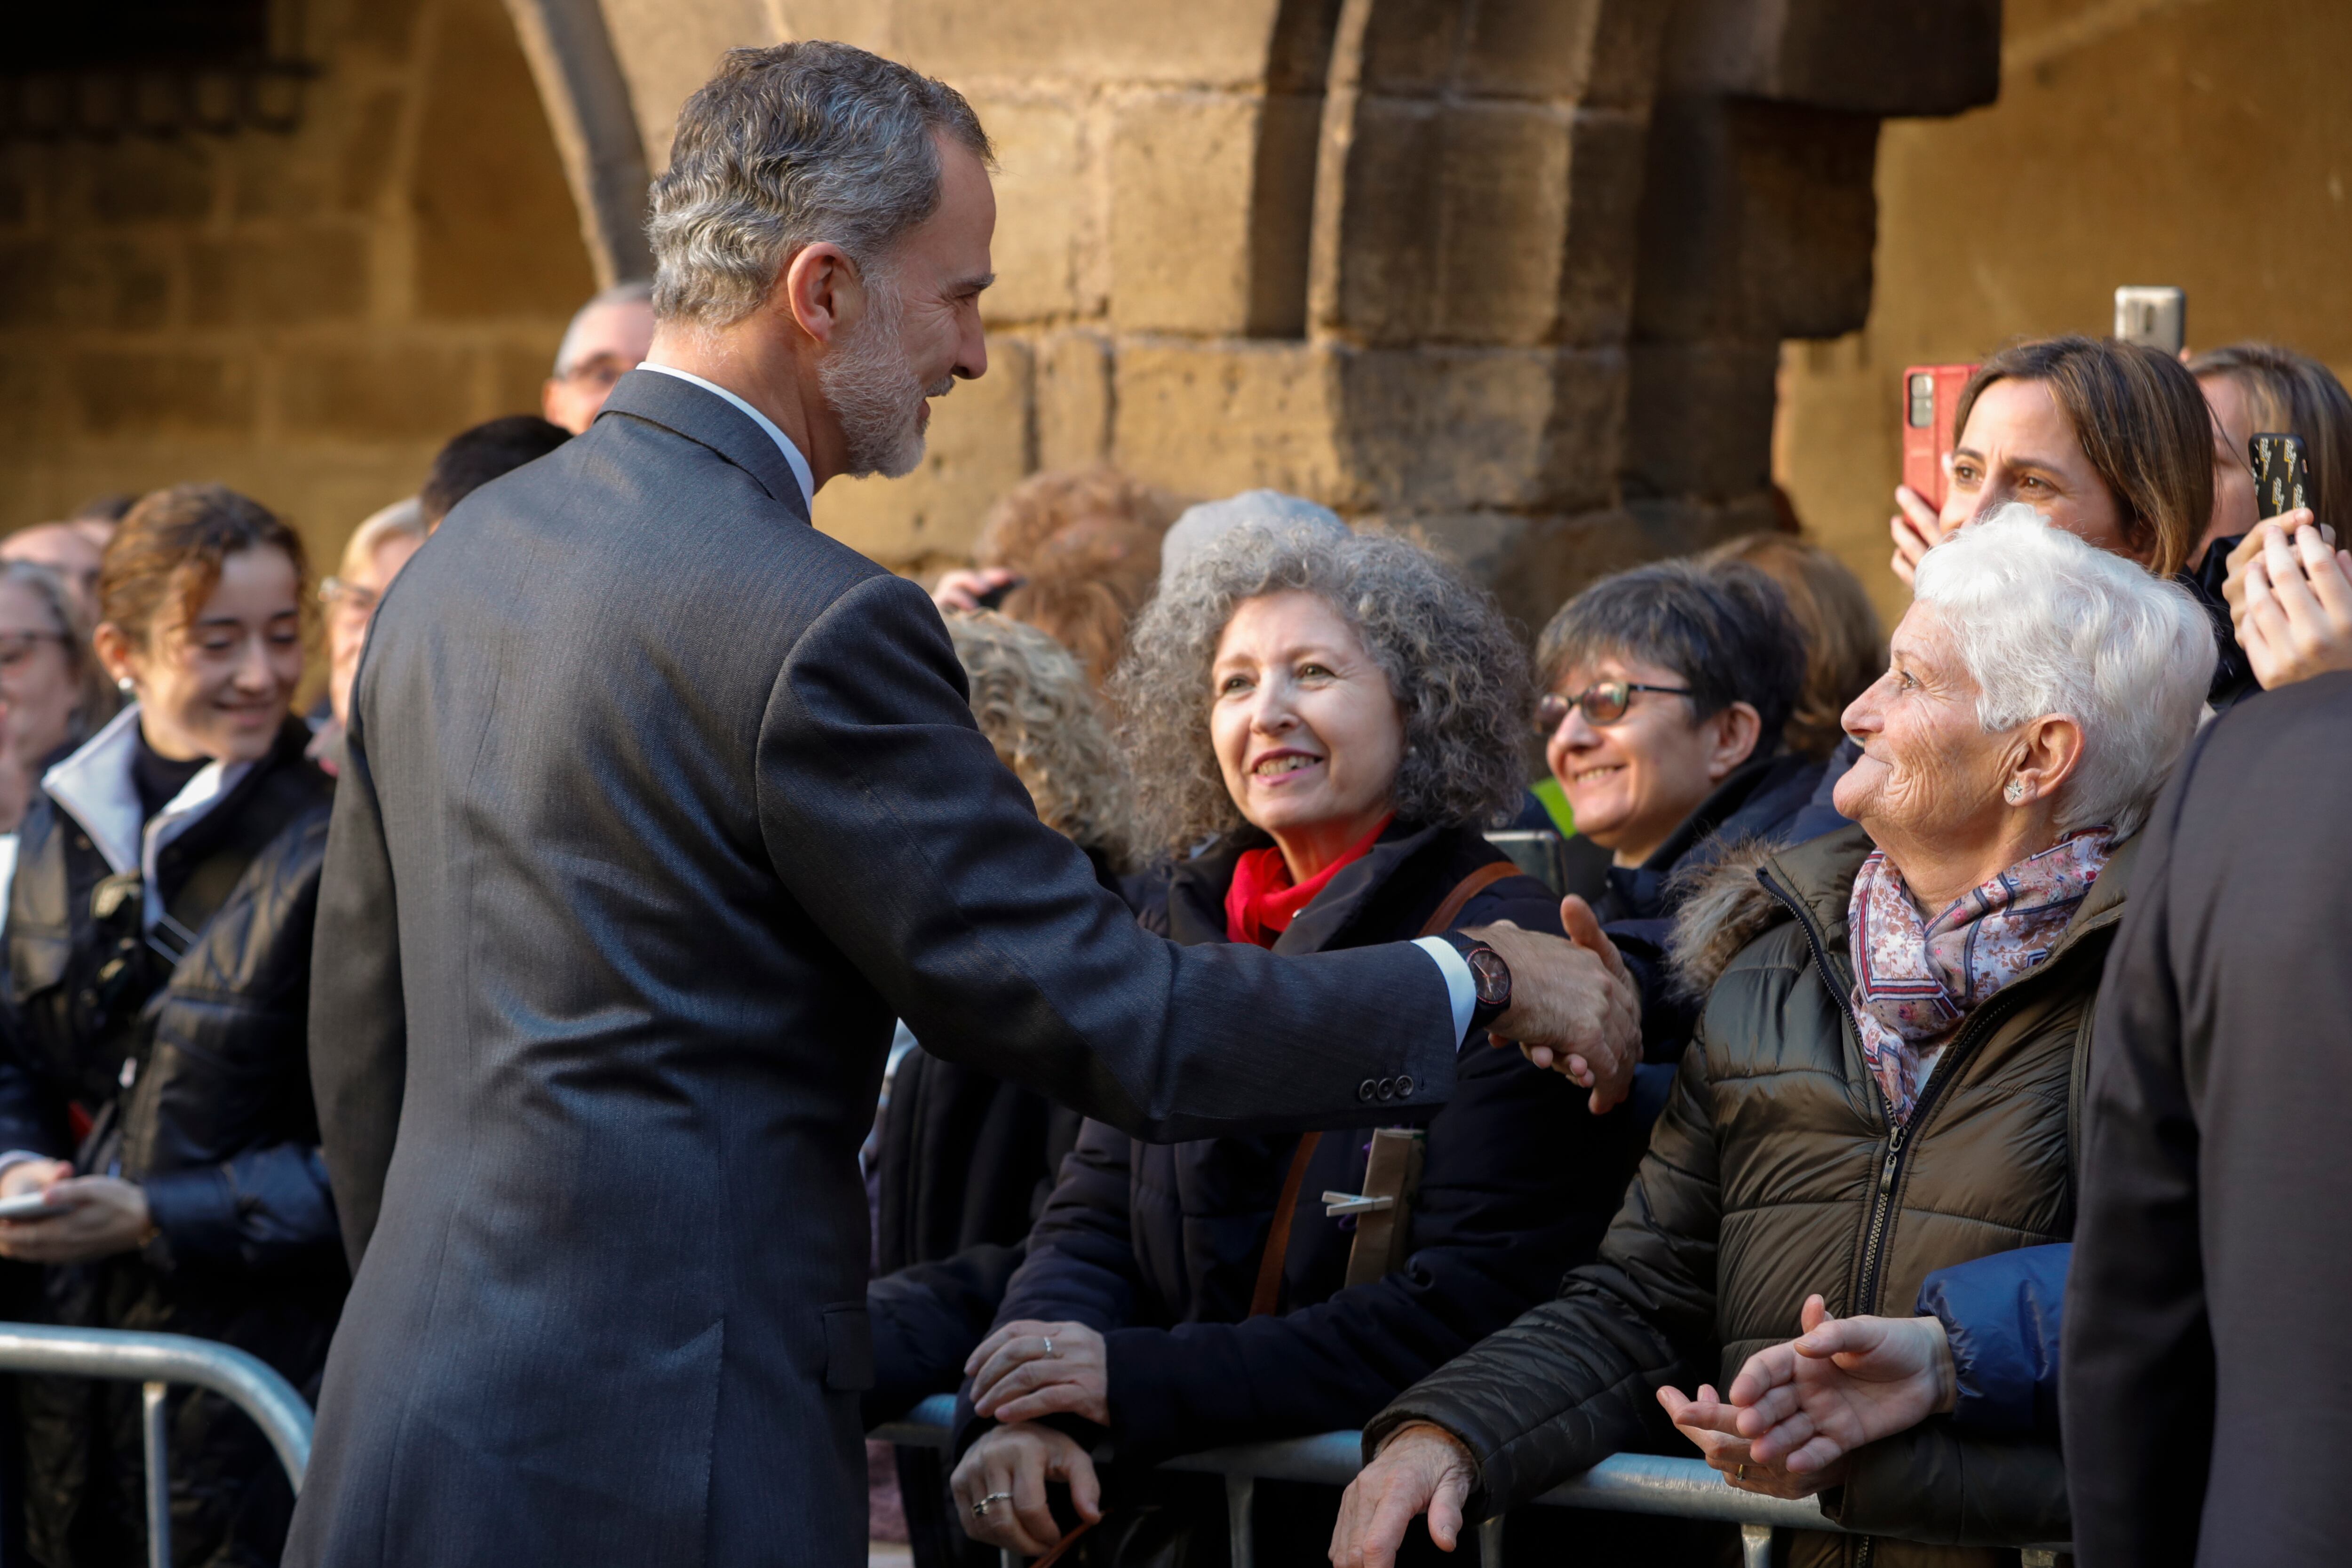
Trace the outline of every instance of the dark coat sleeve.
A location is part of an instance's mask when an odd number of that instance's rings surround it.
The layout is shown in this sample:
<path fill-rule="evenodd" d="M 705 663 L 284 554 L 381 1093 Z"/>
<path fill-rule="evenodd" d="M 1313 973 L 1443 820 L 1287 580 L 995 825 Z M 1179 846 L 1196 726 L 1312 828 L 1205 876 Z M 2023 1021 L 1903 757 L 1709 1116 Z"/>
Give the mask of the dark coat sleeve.
<path fill-rule="evenodd" d="M 316 905 L 329 824 L 320 810 L 291 825 L 257 858 L 153 1004 L 152 1049 L 136 1087 L 123 1154 L 126 1173 L 136 1173 L 161 1236 L 149 1248 L 150 1260 L 165 1267 L 198 1262 L 263 1269 L 321 1252 L 339 1259 L 341 1237 L 324 1163 L 316 1142 L 305 1042 Z"/>
<path fill-rule="evenodd" d="M 1411 1250 L 1403 1268 L 1286 1313 L 1233 1322 L 1117 1330 L 1108 1336 L 1112 1440 L 1122 1454 L 1161 1455 L 1211 1447 L 1238 1432 L 1268 1438 L 1360 1426 L 1393 1396 L 1555 1291 L 1565 1269 L 1591 1255 L 1639 1144 L 1613 1137 L 1631 1119 L 1591 1118 L 1575 1084 L 1480 1041 L 1466 1047 L 1454 1100 L 1430 1127 L 1412 1220 Z M 1307 1206 L 1298 1223 L 1328 1223 Z"/>
<path fill-rule="evenodd" d="M 1612 1452 L 1674 1436 L 1655 1400 L 1655 1388 L 1712 1363 L 1720 1188 L 1705 1051 L 1686 1052 L 1675 1089 L 1596 1260 L 1570 1273 L 1557 1299 L 1536 1307 L 1409 1389 L 1365 1425 L 1364 1445 L 1369 1457 L 1391 1432 L 1414 1421 L 1434 1424 L 1461 1438 L 1478 1462 L 1478 1480 L 1470 1503 L 1474 1521 L 1521 1504 Z"/>
<path fill-rule="evenodd" d="M 1953 1358 L 1957 1394 L 1952 1420 L 1959 1429 L 1989 1436 L 2031 1432 L 2053 1439 L 2058 1436 L 2058 1373 L 2064 1287 L 2072 1245 L 2055 1244 L 2001 1252 L 1931 1273 L 1923 1284 L 1916 1310 L 1942 1321 Z"/>
<path fill-rule="evenodd" d="M 1139 1280 L 1129 1213 L 1132 1140 L 1113 1127 L 1091 1121 L 1085 1123 L 1042 1214 L 1029 1235 L 1026 1258 L 1010 1280 L 993 1320 L 998 1323 L 1024 1320 L 1080 1322 L 1107 1334 L 1126 1325 L 1133 1311 Z"/>
<path fill-rule="evenodd" d="M 2181 796 L 2220 721 L 2200 735 L 2146 827 L 2128 908 L 2109 956 L 2095 1028 L 2084 1118 L 2084 1181 L 2068 1287 L 2073 1298 L 2062 1342 L 2062 1409 L 2079 1560 L 2091 1568 L 2195 1562 L 2214 1422 L 2216 1375 L 2200 1242 L 2200 1135 L 2185 1069 L 2180 979 L 2171 963 L 2175 919 L 2171 898 Z M 2195 926 L 2209 917 L 2200 905 L 2210 889 L 2180 914 Z"/>
<path fill-rule="evenodd" d="M 1010 1278 L 1025 1255 L 1022 1245 L 980 1244 L 940 1261 L 914 1264 L 870 1281 L 866 1298 L 874 1337 L 876 1383 L 862 1396 L 863 1419 L 867 1428 L 900 1416 L 924 1397 L 954 1390 L 963 1379 L 962 1362 L 986 1334 Z"/>
<path fill-rule="evenodd" d="M 1431 1106 L 1451 1096 L 1457 1037 L 1444 979 L 1430 955 L 1400 944 L 1286 959 L 1239 943 L 1180 947 L 1139 930 L 1128 905 L 1100 886 L 1084 853 L 1036 819 L 1033 805 L 975 727 L 951 647 L 935 607 L 914 584 L 880 574 L 846 591 L 800 636 L 776 679 L 757 744 L 757 809 L 772 865 L 793 898 L 935 1056 L 971 1063 L 1141 1136 L 1165 1140 L 1391 1120 L 1399 1104 Z M 1381 1105 L 1360 1089 L 1365 1080 L 1410 1077 L 1412 1095 Z"/>
<path fill-rule="evenodd" d="M 364 701 L 355 690 L 343 770 L 339 777 L 319 900 L 310 1007 L 310 1059 L 326 1164 L 350 1264 L 357 1271 L 380 1210 L 405 1089 L 405 1014 L 395 894 L 381 812 L 364 742 Z"/>

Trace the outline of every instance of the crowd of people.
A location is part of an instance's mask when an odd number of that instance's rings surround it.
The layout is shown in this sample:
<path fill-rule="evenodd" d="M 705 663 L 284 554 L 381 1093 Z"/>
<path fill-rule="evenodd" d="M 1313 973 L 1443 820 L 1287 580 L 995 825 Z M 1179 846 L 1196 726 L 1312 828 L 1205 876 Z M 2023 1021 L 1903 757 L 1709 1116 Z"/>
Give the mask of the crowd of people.
<path fill-rule="evenodd" d="M 870 1445 L 872 1519 L 932 1568 L 1016 1554 L 1118 1568 L 1223 1561 L 1223 1489 L 1157 1461 L 1207 1447 L 1360 1427 L 1367 1467 L 1346 1489 L 1294 1485 L 1255 1515 L 1260 1560 L 1374 1568 L 1462 1549 L 1467 1523 L 1517 1508 L 1621 1449 L 1697 1455 L 1742 1491 L 1815 1499 L 1843 1534 L 1797 1532 L 1787 1562 L 1959 1564 L 2068 1541 L 2096 1564 L 2188 1560 L 2221 1529 L 2316 1561 L 2259 1507 L 2263 1475 L 2221 1458 L 2262 1417 L 2220 1392 L 2249 1283 L 2288 1250 L 2260 1159 L 2200 1165 L 2202 1085 L 2229 1079 L 2243 1137 L 2263 1134 L 2210 1015 L 2286 1064 L 2333 1041 L 2274 992 L 2252 1000 L 2200 978 L 2231 957 L 2193 926 L 2291 881 L 2246 886 L 2213 858 L 2274 818 L 2345 743 L 2331 675 L 2352 668 L 2352 397 L 2314 360 L 2253 342 L 2179 359 L 2116 341 L 2062 336 L 2000 346 L 1961 394 L 1942 506 L 1898 489 L 1891 564 L 1913 597 L 1890 636 L 1853 573 L 1795 532 L 1753 535 L 1596 580 L 1528 629 L 1428 544 L 1268 489 L 1190 501 L 1106 468 L 1034 476 L 982 519 L 972 561 L 929 584 L 980 736 L 1136 926 L 1178 948 L 1302 955 L 1435 942 L 1482 987 L 1511 927 L 1594 954 L 1595 1033 L 1639 1039 L 1627 1073 L 1486 1038 L 1507 1001 L 1478 993 L 1442 1103 L 1409 1073 L 1367 1065 L 1357 1125 L 1283 1132 L 1248 1115 L 1119 1117 L 942 1047 L 952 1015 L 900 1020 L 860 1158 L 870 1217 L 869 1346 L 826 1316 L 824 1380 L 878 1427 L 935 1394 L 956 1397 L 948 1450 Z M 337 888 L 338 792 L 376 791 L 403 731 L 368 723 L 357 691 L 373 616 L 404 580 L 410 627 L 434 625 L 436 531 L 467 534 L 584 431 L 638 365 L 749 404 L 649 354 L 678 297 L 624 284 L 584 305 L 559 348 L 541 408 L 457 434 L 410 496 L 358 522 L 331 577 L 264 501 L 199 481 L 103 502 L 0 542 L 1 1199 L 40 1203 L 0 1225 L 6 1317 L 195 1334 L 252 1352 L 314 1400 L 384 1190 L 339 1191 L 335 1126 L 400 1121 L 398 1100 L 355 1114 L 311 987 L 384 959 L 313 941 L 324 903 L 387 899 L 390 882 Z M 1 1551 L 59 1568 L 131 1562 L 144 1550 L 139 1394 L 127 1385 L 23 1377 L 8 1426 Z M 182 1563 L 276 1562 L 295 1505 L 270 1447 L 216 1394 L 180 1389 L 169 1404 L 175 1552 Z M 1537 1509 L 1512 1513 L 1511 1560 L 1706 1561 L 1719 1526 Z M 2275 431 L 2303 439 L 2319 506 L 2264 516 L 2248 443 Z M 2200 1232 L 2200 1184 L 2221 1168 L 2245 1184 L 2223 1206 L 2260 1242 Z M 437 691 L 473 679 L 455 634 L 411 658 Z M 298 716 L 317 634 L 324 619 L 324 695 Z M 2296 917 L 2332 932 L 2344 910 L 2315 895 Z"/>

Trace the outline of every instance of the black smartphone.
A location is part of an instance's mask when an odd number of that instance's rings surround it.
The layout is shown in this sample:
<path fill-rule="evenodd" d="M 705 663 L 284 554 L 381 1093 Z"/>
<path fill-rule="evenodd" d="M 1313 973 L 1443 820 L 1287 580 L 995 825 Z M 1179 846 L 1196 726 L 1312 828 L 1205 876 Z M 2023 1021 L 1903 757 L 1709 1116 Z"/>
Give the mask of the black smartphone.
<path fill-rule="evenodd" d="M 1003 602 L 1013 590 L 1022 585 L 1023 579 L 1015 578 L 975 596 L 975 603 L 978 609 L 989 611 L 1001 611 Z"/>
<path fill-rule="evenodd" d="M 2250 441 L 2250 456 L 2256 480 L 2259 516 L 2266 520 L 2303 507 L 2317 514 L 2317 498 L 2302 438 L 2287 433 L 2259 433 Z"/>

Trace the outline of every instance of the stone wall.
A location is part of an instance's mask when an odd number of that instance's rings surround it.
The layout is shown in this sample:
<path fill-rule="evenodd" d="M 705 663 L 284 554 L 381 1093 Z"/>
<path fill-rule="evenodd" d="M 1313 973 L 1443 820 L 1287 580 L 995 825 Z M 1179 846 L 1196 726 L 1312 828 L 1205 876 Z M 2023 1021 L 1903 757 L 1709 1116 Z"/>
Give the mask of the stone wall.
<path fill-rule="evenodd" d="M 1899 474 L 1898 378 L 1906 363 L 1975 361 L 2012 335 L 2110 330 L 2115 285 L 2172 284 L 2187 289 L 2191 348 L 2263 337 L 2310 353 L 2352 377 L 2352 323 L 2340 271 L 2352 231 L 2352 8 L 2328 0 L 2007 0 L 2000 102 L 1950 121 L 1888 123 L 1876 151 L 1876 288 L 1865 326 L 1831 342 L 1788 344 L 1782 359 L 1776 468 L 1807 523 L 1861 572 L 1891 617 L 1908 599 L 1889 571 L 1885 526 Z"/>
<path fill-rule="evenodd" d="M 993 368 L 940 407 L 925 467 L 905 481 L 837 484 L 819 498 L 818 522 L 893 566 L 919 570 L 961 555 L 990 500 L 1034 468 L 1104 460 L 1194 496 L 1268 484 L 1320 499 L 1353 518 L 1417 530 L 1467 562 L 1531 622 L 1595 572 L 1769 522 L 1769 436 L 1777 345 L 1790 333 L 1839 334 L 1861 323 L 1869 291 L 1871 150 L 1882 114 L 1952 111 L 1993 94 L 1994 0 L 1916 0 L 1895 22 L 1875 0 L 1204 0 L 1179 6 L 1039 0 L 977 6 L 968 0 L 604 0 L 598 12 L 651 168 L 659 169 L 677 107 L 727 46 L 785 37 L 836 37 L 892 55 L 962 88 L 1001 143 L 999 285 L 986 299 Z"/>
<path fill-rule="evenodd" d="M 437 445 L 460 427 L 500 413 L 531 409 L 564 321 L 593 287 L 577 216 L 509 20 L 496 0 L 317 0 L 308 10 L 318 76 L 305 85 L 294 131 L 0 142 L 0 529 L 55 516 L 88 496 L 197 478 L 224 480 L 287 512 L 328 562 L 349 529 L 369 510 L 413 491 Z"/>

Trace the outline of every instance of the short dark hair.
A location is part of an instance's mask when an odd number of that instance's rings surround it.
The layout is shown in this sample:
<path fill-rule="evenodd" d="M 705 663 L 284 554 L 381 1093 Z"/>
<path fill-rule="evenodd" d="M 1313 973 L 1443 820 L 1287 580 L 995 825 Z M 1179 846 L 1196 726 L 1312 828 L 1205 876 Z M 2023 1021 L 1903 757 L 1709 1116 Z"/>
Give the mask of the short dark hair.
<path fill-rule="evenodd" d="M 1538 667 L 1545 689 L 1554 689 L 1571 668 L 1589 659 L 1611 655 L 1671 668 L 1690 688 L 1696 720 L 1703 721 L 1739 701 L 1754 707 L 1762 723 L 1755 755 L 1769 755 L 1777 751 L 1804 683 L 1807 649 L 1780 585 L 1761 571 L 1743 562 L 1676 559 L 1638 567 L 1601 579 L 1577 595 L 1553 616 L 1538 641 Z"/>
<path fill-rule="evenodd" d="M 436 526 L 465 497 L 482 485 L 554 450 L 571 437 L 568 431 L 537 416 L 520 415 L 498 417 L 468 429 L 453 437 L 439 452 L 419 493 L 420 512 L 428 530 Z"/>
<path fill-rule="evenodd" d="M 1957 403 L 1955 441 L 1964 435 L 1974 405 L 1985 387 L 2004 378 L 2043 383 L 2074 427 L 2077 438 L 2120 512 L 2126 537 L 2158 575 L 2173 575 L 2188 566 L 2210 521 L 2212 507 L 2212 430 L 2210 412 L 2192 374 L 2171 354 L 2117 340 L 2068 335 L 2011 344 L 1983 363 L 1970 377 Z"/>

